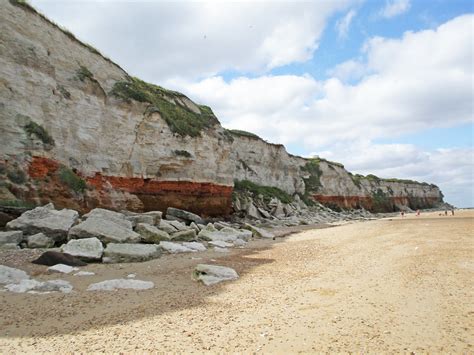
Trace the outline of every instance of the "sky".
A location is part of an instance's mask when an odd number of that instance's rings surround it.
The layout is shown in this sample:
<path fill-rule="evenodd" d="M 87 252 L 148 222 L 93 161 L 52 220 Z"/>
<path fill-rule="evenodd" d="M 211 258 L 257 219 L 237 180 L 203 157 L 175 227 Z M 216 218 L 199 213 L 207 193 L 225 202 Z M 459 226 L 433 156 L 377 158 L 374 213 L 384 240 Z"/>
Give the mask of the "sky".
<path fill-rule="evenodd" d="M 318 156 L 343 163 L 350 172 L 411 179 L 437 184 L 444 193 L 446 201 L 460 207 L 474 207 L 474 130 L 473 117 L 474 85 L 474 1 L 467 0 L 349 0 L 229 2 L 161 1 L 88 1 L 30 0 L 33 6 L 123 67 L 129 74 L 165 87 L 183 92 L 196 102 L 210 106 L 224 127 L 250 131 L 270 142 L 284 144 L 290 153 L 305 156 Z"/>

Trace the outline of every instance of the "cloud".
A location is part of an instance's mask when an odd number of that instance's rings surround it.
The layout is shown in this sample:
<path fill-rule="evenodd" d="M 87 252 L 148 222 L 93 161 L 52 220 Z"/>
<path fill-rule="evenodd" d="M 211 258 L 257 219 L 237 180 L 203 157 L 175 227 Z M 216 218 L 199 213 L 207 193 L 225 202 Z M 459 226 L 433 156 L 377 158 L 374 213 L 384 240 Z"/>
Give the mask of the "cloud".
<path fill-rule="evenodd" d="M 452 170 L 447 157 L 459 157 L 472 152 L 455 151 L 423 152 L 414 146 L 400 145 L 374 145 L 373 141 L 385 138 L 393 138 L 435 127 L 449 127 L 472 122 L 473 104 L 472 100 L 474 79 L 471 24 L 474 19 L 474 15 L 464 15 L 451 20 L 432 30 L 405 33 L 400 39 L 372 38 L 364 45 L 362 59 L 358 58 L 335 67 L 332 72 L 339 75 L 320 82 L 309 75 L 262 76 L 253 78 L 242 77 L 227 81 L 217 76 L 198 81 L 175 80 L 167 82 L 167 86 L 183 91 L 197 101 L 210 105 L 217 114 L 224 126 L 251 131 L 270 141 L 304 146 L 307 151 L 331 152 L 340 161 L 350 167 L 367 172 L 379 172 L 383 176 L 415 178 L 419 176 L 433 182 L 453 181 L 454 186 L 465 186 L 467 170 L 465 158 L 460 160 L 461 168 Z M 434 166 L 440 171 L 452 171 L 458 175 L 447 178 L 439 173 L 425 176 L 422 172 L 430 170 L 428 166 Z M 347 83 L 340 77 L 344 76 L 356 75 L 358 79 L 356 83 Z M 374 156 L 372 160 L 365 160 L 364 155 Z M 354 146 L 364 147 L 358 150 Z"/>
<path fill-rule="evenodd" d="M 148 1 L 140 3 L 116 1 L 88 2 L 67 1 L 63 2 L 32 0 L 33 5 L 57 22 L 69 29 L 79 37 L 95 46 L 108 56 L 115 59 L 133 75 L 145 78 L 149 81 L 158 82 L 177 77 L 202 78 L 228 70 L 250 73 L 263 73 L 273 68 L 293 63 L 304 62 L 311 58 L 318 47 L 320 38 L 328 20 L 335 13 L 348 8 L 355 0 L 345 0 L 314 2 L 245 2 L 238 3 L 220 2 L 180 2 Z"/>
<path fill-rule="evenodd" d="M 353 19 L 356 14 L 356 11 L 352 9 L 342 18 L 336 23 L 336 29 L 338 33 L 338 38 L 343 39 L 347 38 L 348 33 L 351 23 Z"/>
<path fill-rule="evenodd" d="M 386 18 L 391 18 L 399 15 L 409 10 L 409 9 L 411 5 L 410 0 L 389 0 L 391 1 L 386 1 L 386 3 L 385 7 L 381 10 L 379 14 L 383 17 Z"/>

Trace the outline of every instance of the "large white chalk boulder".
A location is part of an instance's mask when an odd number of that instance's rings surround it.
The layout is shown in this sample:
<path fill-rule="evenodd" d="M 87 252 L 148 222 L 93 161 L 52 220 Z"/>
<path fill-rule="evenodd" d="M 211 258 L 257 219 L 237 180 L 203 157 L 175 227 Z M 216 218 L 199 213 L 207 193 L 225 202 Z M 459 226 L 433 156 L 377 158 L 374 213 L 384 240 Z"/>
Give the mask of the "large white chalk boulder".
<path fill-rule="evenodd" d="M 113 291 L 119 289 L 126 289 L 143 290 L 150 289 L 154 287 L 154 283 L 150 281 L 146 281 L 131 279 L 111 279 L 113 280 L 108 280 L 96 283 L 90 284 L 86 291 Z"/>
<path fill-rule="evenodd" d="M 68 243 L 62 246 L 61 249 L 62 252 L 72 255 L 86 261 L 97 261 L 101 259 L 104 251 L 104 247 L 98 238 L 92 237 L 93 238 L 75 239 L 69 240 Z"/>
<path fill-rule="evenodd" d="M 109 243 L 104 251 L 103 263 L 108 263 L 136 262 L 140 262 L 158 258 L 161 256 L 161 250 L 158 245 L 152 244 L 139 244 L 117 243 Z"/>
<path fill-rule="evenodd" d="M 246 222 L 245 227 L 246 229 L 250 230 L 255 238 L 262 238 L 271 239 L 275 238 L 274 234 L 265 230 L 261 228 L 256 227 L 247 223 Z"/>
<path fill-rule="evenodd" d="M 54 245 L 55 241 L 51 238 L 42 233 L 38 233 L 27 237 L 27 244 L 28 248 L 52 248 Z"/>
<path fill-rule="evenodd" d="M 140 234 L 133 232 L 131 222 L 124 220 L 121 222 L 117 223 L 117 220 L 108 219 L 104 219 L 97 217 L 89 217 L 87 220 L 71 228 L 68 235 L 69 239 L 97 238 L 104 243 L 138 243 L 141 238 Z"/>
<path fill-rule="evenodd" d="M 18 283 L 22 280 L 27 279 L 29 279 L 29 275 L 24 271 L 19 269 L 8 267 L 9 266 L 0 265 L 0 284 L 9 284 Z"/>
<path fill-rule="evenodd" d="M 169 207 L 166 212 L 166 218 L 170 219 L 175 217 L 178 221 L 183 220 L 190 223 L 191 222 L 203 224 L 204 223 L 203 219 L 199 216 L 195 214 L 188 211 L 182 210 L 177 208 Z"/>
<path fill-rule="evenodd" d="M 36 280 L 24 279 L 18 283 L 5 285 L 5 287 L 8 291 L 18 293 L 23 293 L 27 292 L 32 293 L 46 293 L 59 291 L 65 293 L 70 293 L 74 287 L 67 281 L 63 280 L 53 280 L 42 282 Z"/>
<path fill-rule="evenodd" d="M 93 218 L 97 218 L 103 220 L 107 220 L 115 223 L 122 226 L 127 229 L 131 229 L 133 227 L 133 223 L 126 218 L 128 217 L 121 213 L 105 209 L 100 208 L 96 208 L 87 213 L 82 217 L 88 219 Z"/>
<path fill-rule="evenodd" d="M 238 275 L 236 271 L 232 268 L 214 265 L 198 264 L 193 272 L 193 277 L 195 280 L 203 282 L 206 286 L 215 284 L 224 281 L 233 280 L 238 279 Z"/>
<path fill-rule="evenodd" d="M 23 232 L 21 231 L 2 231 L 4 232 L 0 232 L 0 245 L 9 244 L 13 244 L 17 245 L 22 241 L 23 237 Z"/>
<path fill-rule="evenodd" d="M 54 205 L 50 203 L 50 204 L 24 212 L 20 217 L 7 223 L 7 228 L 13 230 L 22 230 L 25 234 L 30 235 L 38 233 L 43 233 L 57 241 L 61 241 L 65 240 L 69 230 L 79 217 L 78 212 L 70 209 L 56 210 L 54 209 Z"/>
<path fill-rule="evenodd" d="M 159 247 L 166 252 L 173 254 L 180 253 L 193 252 L 197 251 L 183 245 L 177 243 L 171 242 L 162 241 L 161 243 L 160 241 Z"/>
<path fill-rule="evenodd" d="M 139 223 L 135 229 L 135 231 L 141 235 L 142 242 L 149 243 L 158 243 L 161 241 L 167 241 L 171 240 L 170 235 L 166 232 L 150 224 L 144 223 Z"/>

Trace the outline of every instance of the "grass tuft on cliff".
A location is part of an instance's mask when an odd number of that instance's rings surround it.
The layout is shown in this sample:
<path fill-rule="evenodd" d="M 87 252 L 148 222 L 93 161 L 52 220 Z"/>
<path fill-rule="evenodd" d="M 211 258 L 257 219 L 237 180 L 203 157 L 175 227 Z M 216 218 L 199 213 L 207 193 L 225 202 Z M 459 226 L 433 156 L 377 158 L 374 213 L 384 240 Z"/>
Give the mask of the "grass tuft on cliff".
<path fill-rule="evenodd" d="M 279 188 L 268 186 L 264 186 L 256 184 L 248 180 L 234 180 L 234 190 L 237 192 L 251 192 L 255 196 L 262 195 L 265 201 L 268 202 L 273 198 L 278 198 L 281 202 L 286 203 L 291 203 L 294 199 L 288 194 Z"/>
<path fill-rule="evenodd" d="M 259 136 L 253 133 L 242 130 L 233 129 L 229 129 L 225 131 L 227 131 L 233 135 L 238 136 L 250 138 L 257 139 L 261 139 Z"/>
<path fill-rule="evenodd" d="M 85 190 L 87 186 L 85 180 L 84 180 L 77 175 L 70 169 L 64 166 L 62 166 L 59 171 L 59 177 L 60 181 L 77 193 L 83 193 Z"/>
<path fill-rule="evenodd" d="M 54 146 L 55 144 L 54 140 L 44 128 L 40 125 L 35 122 L 30 120 L 24 127 L 25 132 L 27 133 L 30 138 L 32 137 L 30 136 L 35 136 L 39 139 L 45 144 L 50 146 Z"/>
<path fill-rule="evenodd" d="M 159 86 L 147 83 L 137 78 L 129 78 L 128 80 L 120 81 L 115 83 L 110 93 L 114 96 L 122 99 L 126 101 L 134 100 L 140 102 L 145 102 L 150 104 L 147 110 L 148 113 L 154 112 L 158 112 L 168 125 L 173 133 L 183 136 L 188 136 L 195 137 L 200 136 L 202 130 L 210 128 L 219 123 L 212 111 L 209 107 L 201 105 L 198 106 L 200 113 L 196 113 L 186 105 L 187 97 L 180 93 L 173 91 L 167 90 Z"/>

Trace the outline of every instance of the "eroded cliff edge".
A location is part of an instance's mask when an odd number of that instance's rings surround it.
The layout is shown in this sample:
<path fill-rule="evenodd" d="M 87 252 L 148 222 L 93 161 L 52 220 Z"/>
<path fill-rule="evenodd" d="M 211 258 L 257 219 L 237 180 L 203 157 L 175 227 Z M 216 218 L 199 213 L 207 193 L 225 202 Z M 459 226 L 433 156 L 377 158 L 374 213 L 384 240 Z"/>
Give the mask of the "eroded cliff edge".
<path fill-rule="evenodd" d="M 288 154 L 283 146 L 270 144 L 254 136 L 228 131 L 222 127 L 210 108 L 196 104 L 184 95 L 132 78 L 117 65 L 34 11 L 31 7 L 14 0 L 3 2 L 0 11 L 0 127 L 3 144 L 0 149 L 0 199 L 5 203 L 20 201 L 24 203 L 39 204 L 53 201 L 58 207 L 70 207 L 85 211 L 98 206 L 115 209 L 142 210 L 163 210 L 170 205 L 205 215 L 225 215 L 231 212 L 234 181 L 250 181 L 261 185 L 277 187 L 291 195 L 297 194 L 306 199 L 314 199 L 332 207 L 356 208 L 361 207 L 372 210 L 396 210 L 403 206 L 415 208 L 431 207 L 442 201 L 442 194 L 436 186 L 423 183 L 384 180 L 350 175 L 340 164 L 319 160 L 310 160 Z"/>

